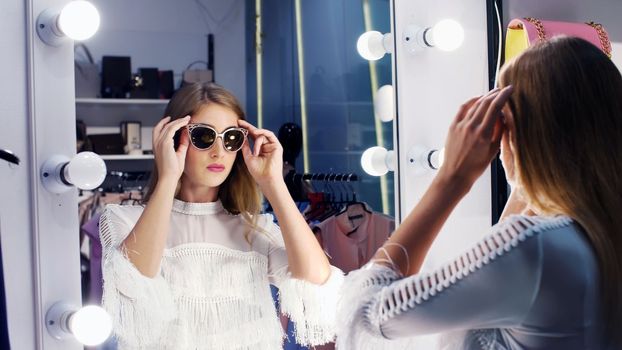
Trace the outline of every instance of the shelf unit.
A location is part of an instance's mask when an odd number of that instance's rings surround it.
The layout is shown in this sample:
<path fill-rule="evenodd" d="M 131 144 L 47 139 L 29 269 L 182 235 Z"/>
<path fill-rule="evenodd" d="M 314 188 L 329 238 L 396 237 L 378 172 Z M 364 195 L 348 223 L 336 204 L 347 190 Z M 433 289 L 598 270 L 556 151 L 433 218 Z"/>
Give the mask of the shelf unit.
<path fill-rule="evenodd" d="M 153 127 L 162 117 L 169 100 L 163 99 L 116 99 L 94 98 L 75 98 L 76 118 L 84 121 L 87 126 L 87 134 L 115 133 L 119 131 L 120 124 L 124 121 L 139 121 L 141 125 L 141 143 L 144 150 L 151 150 L 151 131 Z M 108 170 L 130 171 L 151 170 L 153 165 L 154 155 L 150 154 L 133 155 L 121 154 L 107 154 L 99 156 L 106 162 Z"/>
<path fill-rule="evenodd" d="M 169 100 L 159 99 L 114 99 L 92 98 L 76 98 L 76 115 L 77 119 L 83 120 L 88 127 L 118 127 L 122 121 L 137 121 L 141 122 L 142 126 L 153 126 L 163 117 L 164 111 Z"/>
<path fill-rule="evenodd" d="M 97 105 L 166 105 L 170 100 L 164 99 L 116 99 L 94 98 L 76 98 L 76 104 Z"/>
<path fill-rule="evenodd" d="M 100 157 L 104 160 L 149 160 L 154 159 L 154 155 L 153 154 L 143 155 L 137 155 L 116 154 L 112 155 L 100 155 Z"/>

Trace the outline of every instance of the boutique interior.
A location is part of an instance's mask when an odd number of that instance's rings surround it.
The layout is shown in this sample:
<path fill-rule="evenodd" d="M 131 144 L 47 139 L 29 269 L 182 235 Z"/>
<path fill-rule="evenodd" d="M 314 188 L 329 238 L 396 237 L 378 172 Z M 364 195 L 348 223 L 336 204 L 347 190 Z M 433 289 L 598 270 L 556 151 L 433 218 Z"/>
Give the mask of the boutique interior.
<path fill-rule="evenodd" d="M 136 337 L 147 343 L 128 341 L 117 320 L 130 314 L 120 301 L 115 316 L 106 290 L 115 288 L 105 264 L 111 259 L 104 227 L 106 206 L 142 208 L 155 197 L 153 175 L 165 170 L 156 166 L 159 132 L 176 93 L 193 86 L 224 88 L 233 96 L 251 127 L 220 129 L 211 125 L 188 129 L 189 142 L 197 149 L 219 147 L 244 151 L 246 146 L 228 145 L 243 130 L 249 146 L 261 145 L 259 129 L 270 131 L 282 147 L 282 175 L 290 197 L 330 265 L 346 275 L 367 265 L 422 199 L 444 162 L 447 131 L 462 103 L 499 86 L 499 73 L 505 63 L 537 43 L 560 35 L 577 36 L 599 47 L 619 69 L 622 65 L 622 4 L 617 0 L 578 1 L 494 0 L 132 0 L 11 0 L 3 2 L 0 25 L 5 34 L 0 47 L 8 56 L 3 57 L 0 108 L 3 112 L 0 134 L 0 239 L 2 267 L 0 277 L 0 349 L 276 349 L 252 339 L 265 337 L 264 328 L 232 323 L 230 316 L 204 321 L 222 326 L 205 326 L 206 339 L 147 344 L 160 325 Z M 421 271 L 433 271 L 477 242 L 499 221 L 511 191 L 498 154 L 453 210 L 426 253 Z M 300 325 L 295 312 L 279 312 L 279 304 L 289 305 L 273 282 L 269 289 L 248 293 L 270 293 L 277 313 L 283 349 L 357 349 L 330 339 L 325 344 L 306 342 L 301 329 L 315 324 Z M 441 346 L 438 335 L 420 332 L 404 348 L 468 349 Z M 264 193 L 257 213 L 282 222 L 283 205 L 267 200 L 278 196 Z M 505 344 L 481 349 L 533 349 Z M 200 210 L 175 198 L 185 210 Z M 150 304 L 149 308 L 165 310 L 165 304 Z M 222 277 L 201 276 L 216 284 Z M 396 349 L 405 343 L 388 343 L 387 348 Z M 176 332 L 174 327 L 162 326 L 162 332 Z M 297 237 L 286 236 L 285 248 Z M 190 293 L 191 285 L 174 289 Z M 204 323 L 195 320 L 192 331 Z"/>

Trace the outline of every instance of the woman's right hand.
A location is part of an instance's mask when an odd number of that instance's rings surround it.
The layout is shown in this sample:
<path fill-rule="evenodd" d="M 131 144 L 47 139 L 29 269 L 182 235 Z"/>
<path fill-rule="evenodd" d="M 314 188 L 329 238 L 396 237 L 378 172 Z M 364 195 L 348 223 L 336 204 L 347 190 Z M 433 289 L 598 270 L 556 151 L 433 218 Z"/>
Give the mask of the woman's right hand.
<path fill-rule="evenodd" d="M 185 164 L 185 160 L 189 142 L 187 134 L 183 132 L 181 134 L 179 147 L 175 151 L 173 137 L 178 130 L 186 126 L 190 120 L 190 116 L 183 117 L 170 122 L 171 117 L 165 117 L 153 128 L 153 150 L 159 178 L 159 182 L 169 181 L 176 185 L 183 172 Z"/>

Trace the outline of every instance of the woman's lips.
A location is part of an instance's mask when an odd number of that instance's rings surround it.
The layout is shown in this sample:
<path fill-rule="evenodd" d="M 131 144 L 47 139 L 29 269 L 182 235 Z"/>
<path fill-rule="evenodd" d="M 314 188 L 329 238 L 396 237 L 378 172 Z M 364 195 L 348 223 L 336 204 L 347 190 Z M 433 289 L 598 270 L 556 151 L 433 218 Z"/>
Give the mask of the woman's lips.
<path fill-rule="evenodd" d="M 212 164 L 214 165 L 210 165 L 206 168 L 210 171 L 215 172 L 221 172 L 225 170 L 225 169 L 224 165 L 218 164 Z"/>

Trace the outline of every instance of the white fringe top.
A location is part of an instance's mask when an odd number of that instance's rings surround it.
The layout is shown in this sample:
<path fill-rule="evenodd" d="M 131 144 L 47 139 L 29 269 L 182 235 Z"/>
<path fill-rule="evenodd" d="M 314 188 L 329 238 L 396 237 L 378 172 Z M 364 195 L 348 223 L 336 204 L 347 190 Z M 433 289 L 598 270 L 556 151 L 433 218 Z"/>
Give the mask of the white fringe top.
<path fill-rule="evenodd" d="M 597 258 L 580 227 L 567 217 L 540 217 L 512 216 L 491 229 L 490 233 L 478 243 L 437 270 L 404 278 L 387 266 L 371 263 L 347 275 L 338 308 L 337 348 L 341 350 L 417 349 L 418 339 L 414 336 L 443 333 L 438 349 L 477 349 L 498 350 L 521 349 L 603 349 L 599 332 L 602 326 L 599 299 L 599 278 Z"/>
<path fill-rule="evenodd" d="M 121 349 L 261 349 L 272 350 L 281 348 L 284 335 L 271 295 L 269 284 L 278 286 L 281 310 L 297 324 L 296 337 L 300 344 L 315 345 L 330 342 L 334 336 L 337 294 L 344 278 L 339 269 L 332 267 L 331 275 L 325 284 L 317 285 L 291 278 L 288 272 L 287 257 L 280 230 L 273 222 L 272 215 L 260 215 L 259 226 L 267 232 L 251 232 L 247 241 L 244 234 L 249 230 L 240 215 L 230 215 L 220 203 L 190 203 L 174 200 L 170 229 L 159 273 L 154 279 L 142 275 L 127 258 L 121 246 L 143 211 L 143 206 L 107 205 L 100 221 L 100 234 L 103 247 L 103 273 L 104 279 L 103 306 L 113 317 L 113 329 Z"/>

